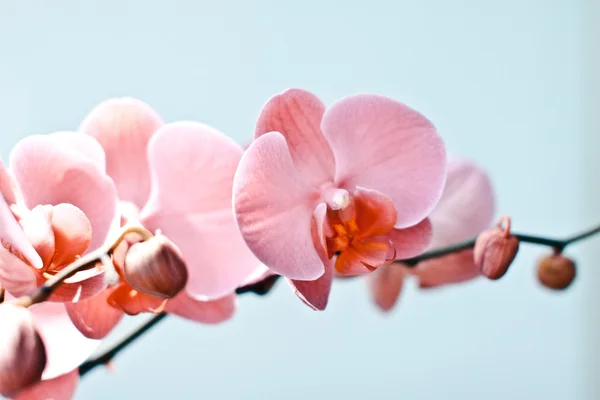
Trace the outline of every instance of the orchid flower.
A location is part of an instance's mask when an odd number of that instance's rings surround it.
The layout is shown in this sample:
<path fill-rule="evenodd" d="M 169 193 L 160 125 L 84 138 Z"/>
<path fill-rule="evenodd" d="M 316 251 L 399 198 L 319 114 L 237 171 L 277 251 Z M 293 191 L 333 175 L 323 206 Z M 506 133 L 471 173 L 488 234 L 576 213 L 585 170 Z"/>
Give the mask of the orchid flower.
<path fill-rule="evenodd" d="M 136 99 L 124 98 L 105 101 L 93 109 L 80 126 L 82 137 L 92 136 L 100 143 L 106 158 L 106 171 L 115 183 L 118 193 L 121 224 L 134 223 L 165 236 L 179 248 L 188 269 L 187 287 L 165 305 L 165 311 L 204 323 L 216 323 L 232 317 L 236 303 L 234 291 L 255 273 L 260 264 L 246 246 L 237 229 L 231 203 L 233 177 L 243 151 L 234 141 L 212 127 L 196 122 L 178 122 L 165 124 L 151 107 Z M 89 337 L 103 337 L 118 321 L 124 313 L 133 314 L 144 311 L 159 312 L 164 301 L 133 290 L 122 278 L 118 284 L 87 300 L 69 305 L 69 312 L 75 324 Z M 126 248 L 117 250 L 114 259 L 119 263 Z"/>
<path fill-rule="evenodd" d="M 431 230 L 427 217 L 438 201 L 444 185 L 446 169 L 446 156 L 444 144 L 433 125 L 425 117 L 403 104 L 391 99 L 374 95 L 356 95 L 339 100 L 328 108 L 314 95 L 302 90 L 290 89 L 270 99 L 261 112 L 255 131 L 255 139 L 244 153 L 234 179 L 233 200 L 238 227 L 244 239 L 257 258 L 274 272 L 286 277 L 302 300 L 315 309 L 325 310 L 334 273 L 350 276 L 367 273 L 397 257 L 404 258 L 418 255 L 429 245 Z"/>
<path fill-rule="evenodd" d="M 117 202 L 116 190 L 112 181 L 104 172 L 101 158 L 102 150 L 96 141 L 71 132 L 61 132 L 48 135 L 32 135 L 18 142 L 10 155 L 10 170 L 6 169 L 0 160 L 0 216 L 2 223 L 0 230 L 0 284 L 10 293 L 15 296 L 29 295 L 46 281 L 78 257 L 102 245 L 115 219 Z M 51 301 L 72 301 L 91 296 L 105 287 L 101 271 L 94 269 L 76 274 L 52 294 Z"/>
<path fill-rule="evenodd" d="M 491 225 L 494 214 L 494 193 L 489 177 L 479 166 L 466 159 L 451 159 L 448 164 L 448 172 L 447 181 L 440 201 L 429 217 L 433 227 L 433 239 L 429 249 L 439 248 L 473 238 Z M 392 265 L 383 267 L 369 278 L 372 295 L 376 303 L 382 310 L 389 311 L 394 306 L 401 292 L 405 277 L 412 275 L 418 277 L 420 288 L 431 288 L 449 284 L 464 282 L 480 276 L 482 272 L 475 266 L 473 249 L 469 249 L 431 260 L 423 261 L 413 268 L 407 268 L 400 265 Z"/>

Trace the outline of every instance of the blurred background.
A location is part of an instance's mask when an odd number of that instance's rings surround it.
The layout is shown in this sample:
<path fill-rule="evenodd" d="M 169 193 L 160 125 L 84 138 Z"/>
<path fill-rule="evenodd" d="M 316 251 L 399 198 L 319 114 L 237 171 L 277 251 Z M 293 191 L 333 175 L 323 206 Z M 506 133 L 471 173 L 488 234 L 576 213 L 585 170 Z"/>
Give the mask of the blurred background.
<path fill-rule="evenodd" d="M 290 86 L 312 90 L 328 104 L 341 97 L 360 92 L 378 93 L 403 101 L 434 121 L 452 154 L 473 158 L 490 172 L 498 195 L 498 214 L 510 214 L 516 231 L 563 237 L 600 222 L 599 138 L 600 118 L 600 52 L 597 44 L 600 3 L 594 0 L 462 0 L 230 1 L 219 0 L 153 1 L 143 0 L 63 1 L 5 0 L 0 3 L 0 155 L 7 161 L 12 145 L 28 134 L 74 129 L 96 104 L 114 96 L 134 96 L 151 104 L 167 121 L 196 119 L 214 126 L 243 144 L 250 140 L 257 115 L 268 98 Z M 568 292 L 556 293 L 542 288 L 535 279 L 535 262 L 547 249 L 523 245 L 517 260 L 505 278 L 497 282 L 481 280 L 434 291 L 421 291 L 409 284 L 395 310 L 386 316 L 373 307 L 363 281 L 337 282 L 327 312 L 312 312 L 282 283 L 267 298 L 242 297 L 236 318 L 219 326 L 201 326 L 174 317 L 168 319 L 115 359 L 115 374 L 101 367 L 83 379 L 75 399 L 139 398 L 152 399 L 367 399 L 600 399 L 600 383 L 599 240 L 594 238 L 568 249 L 580 266 L 578 277 Z M 127 320 L 107 340 L 115 340 L 140 320 Z"/>

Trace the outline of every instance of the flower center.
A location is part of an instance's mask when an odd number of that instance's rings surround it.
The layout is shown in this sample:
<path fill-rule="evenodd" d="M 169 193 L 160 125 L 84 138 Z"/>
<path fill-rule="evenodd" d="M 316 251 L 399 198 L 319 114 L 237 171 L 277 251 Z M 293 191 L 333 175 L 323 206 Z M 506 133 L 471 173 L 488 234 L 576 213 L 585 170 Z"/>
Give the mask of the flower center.
<path fill-rule="evenodd" d="M 327 256 L 331 259 L 336 255 L 335 268 L 338 273 L 345 275 L 356 275 L 371 271 L 395 258 L 395 249 L 388 235 L 394 227 L 397 215 L 392 202 L 386 197 L 377 192 L 364 190 L 356 190 L 352 196 L 346 191 L 342 189 L 331 189 L 326 192 L 325 200 L 328 206 L 327 211 L 327 223 L 330 231 L 325 234 Z"/>

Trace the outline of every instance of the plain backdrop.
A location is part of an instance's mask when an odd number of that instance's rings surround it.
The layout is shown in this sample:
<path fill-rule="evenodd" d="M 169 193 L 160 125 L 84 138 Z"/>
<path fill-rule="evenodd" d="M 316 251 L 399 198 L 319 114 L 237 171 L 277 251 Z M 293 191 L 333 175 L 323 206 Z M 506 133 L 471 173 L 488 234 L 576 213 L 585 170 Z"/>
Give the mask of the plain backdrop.
<path fill-rule="evenodd" d="M 517 231 L 555 236 L 567 235 L 600 222 L 599 160 L 597 74 L 600 64 L 595 40 L 600 6 L 593 0 L 454 0 L 285 1 L 159 0 L 47 1 L 5 0 L 0 3 L 0 155 L 6 160 L 13 145 L 27 134 L 73 129 L 96 104 L 114 96 L 133 96 L 150 103 L 168 122 L 183 119 L 207 122 L 243 144 L 250 140 L 260 108 L 270 96 L 292 86 L 313 90 L 328 104 L 343 96 L 365 91 L 390 96 L 418 109 L 436 124 L 451 153 L 474 159 L 489 171 L 498 195 L 498 214 L 509 214 Z M 82 380 L 76 399 L 354 399 L 599 399 L 599 371 L 599 240 L 593 239 L 567 251 L 579 262 L 578 278 L 568 292 L 555 293 L 540 287 L 535 278 L 535 261 L 549 250 L 524 245 L 507 276 L 499 282 L 478 281 L 434 291 L 420 291 L 411 283 L 394 312 L 386 316 L 373 307 L 363 281 L 336 283 L 328 310 L 317 314 L 303 305 L 284 283 L 266 298 L 243 297 L 234 320 L 218 326 L 204 326 L 171 317 L 115 359 L 115 374 L 101 367 Z M 108 338 L 115 339 L 140 320 L 127 320 Z"/>

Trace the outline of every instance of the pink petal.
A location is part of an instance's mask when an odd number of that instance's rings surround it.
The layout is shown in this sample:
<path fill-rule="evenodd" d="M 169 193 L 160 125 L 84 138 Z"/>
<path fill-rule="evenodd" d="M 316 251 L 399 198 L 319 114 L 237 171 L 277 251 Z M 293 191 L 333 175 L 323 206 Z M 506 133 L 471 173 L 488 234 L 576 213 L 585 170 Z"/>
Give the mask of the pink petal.
<path fill-rule="evenodd" d="M 101 341 L 86 338 L 75 328 L 68 316 L 63 304 L 46 302 L 30 307 L 30 309 L 33 314 L 46 348 L 48 360 L 47 365 L 42 377 L 44 379 L 51 379 L 69 372 L 76 368 L 92 354 L 96 350 Z"/>
<path fill-rule="evenodd" d="M 407 274 L 406 267 L 398 264 L 392 264 L 380 267 L 373 273 L 368 276 L 368 281 L 372 296 L 377 306 L 384 311 L 390 311 L 396 303 L 400 295 L 404 283 L 404 279 Z"/>
<path fill-rule="evenodd" d="M 40 204 L 51 204 L 70 203 L 83 211 L 91 223 L 93 232 L 92 240 L 88 251 L 95 249 L 103 243 L 116 215 L 117 199 L 115 185 L 96 165 L 74 150 L 64 147 L 60 147 L 51 136 L 34 135 L 21 140 L 12 151 L 10 159 L 11 168 L 21 188 L 26 206 L 30 208 Z"/>
<path fill-rule="evenodd" d="M 14 218 L 8 207 L 0 195 L 0 237 L 2 246 L 0 246 L 0 285 L 6 289 L 9 293 L 17 297 L 30 294 L 37 289 L 37 277 L 32 267 L 25 263 L 21 257 L 16 256 L 13 252 L 19 255 L 28 252 L 36 256 L 37 266 L 42 268 L 42 261 L 27 240 L 21 228 Z"/>
<path fill-rule="evenodd" d="M 254 284 L 264 280 L 267 278 L 276 274 L 265 265 L 264 264 L 260 264 L 257 269 L 253 272 L 243 284 L 242 286 L 245 286 Z"/>
<path fill-rule="evenodd" d="M 265 264 L 275 272 L 291 279 L 314 280 L 324 274 L 324 267 L 314 246 L 311 231 L 312 212 L 318 203 L 319 195 L 301 182 L 298 173 L 295 169 L 284 137 L 278 133 L 274 132 L 265 134 L 256 139 L 244 153 L 234 179 L 233 190 L 234 207 L 239 228 L 247 244 L 261 262 Z"/>
<path fill-rule="evenodd" d="M 430 244 L 433 236 L 432 225 L 429 219 L 427 218 L 416 225 L 403 229 L 394 229 L 386 235 L 391 240 L 396 251 L 396 259 L 400 260 L 414 257 L 419 255 L 426 251 Z"/>
<path fill-rule="evenodd" d="M 99 142 L 90 136 L 84 135 L 78 132 L 71 132 L 65 131 L 63 132 L 56 132 L 49 135 L 57 146 L 69 148 L 82 154 L 86 158 L 97 166 L 102 172 L 106 172 L 106 157 L 103 149 Z"/>
<path fill-rule="evenodd" d="M 72 303 L 65 304 L 68 315 L 76 328 L 86 337 L 93 339 L 102 339 L 116 326 L 123 316 L 123 312 L 108 305 L 107 298 L 111 293 L 111 289 L 107 289 L 87 299 Z"/>
<path fill-rule="evenodd" d="M 14 204 L 17 202 L 18 187 L 14 178 L 8 169 L 6 169 L 1 159 L 0 160 L 0 197 L 3 197 L 9 205 Z"/>
<path fill-rule="evenodd" d="M 468 160 L 462 159 L 451 159 L 448 164 L 448 176 L 442 196 L 438 204 L 430 216 L 434 229 L 434 238 L 431 247 L 441 247 L 473 238 L 491 225 L 494 214 L 494 194 L 490 179 L 480 167 Z"/>
<path fill-rule="evenodd" d="M 401 103 L 381 96 L 369 95 L 358 95 L 345 98 L 333 104 L 325 113 L 321 127 L 333 150 L 336 161 L 336 183 L 350 191 L 359 186 L 376 190 L 390 197 L 394 202 L 398 215 L 396 227 L 401 228 L 414 225 L 427 217 L 439 199 L 444 185 L 446 169 L 446 156 L 444 144 L 434 127 L 425 117 Z"/>
<path fill-rule="evenodd" d="M 394 204 L 388 196 L 374 190 L 357 187 L 353 194 L 355 214 L 355 219 L 360 232 L 361 237 L 369 237 L 376 236 L 388 233 L 393 228 L 397 218 L 397 213 Z"/>
<path fill-rule="evenodd" d="M 37 268 L 42 268 L 43 264 L 42 260 L 33 247 L 17 221 L 8 205 L 3 197 L 0 194 L 0 221 L 2 222 L 0 225 L 0 243 L 3 247 L 0 247 L 0 252 L 6 251 L 6 248 L 9 247 L 21 254 L 29 263 Z"/>
<path fill-rule="evenodd" d="M 150 230 L 158 229 L 179 247 L 185 259 L 189 272 L 187 291 L 202 300 L 219 298 L 231 293 L 248 279 L 261 264 L 245 244 L 236 226 L 231 203 L 233 177 L 242 153 L 241 148 L 232 140 L 213 128 L 199 123 L 181 122 L 164 125 L 151 140 L 148 149 L 152 172 L 152 190 L 147 204 L 141 213 L 141 222 Z"/>
<path fill-rule="evenodd" d="M 184 291 L 176 297 L 168 301 L 165 311 L 197 322 L 208 324 L 216 324 L 230 319 L 235 313 L 237 302 L 235 294 L 228 295 L 216 300 L 206 301 L 197 300 L 191 297 Z"/>
<path fill-rule="evenodd" d="M 419 283 L 421 288 L 427 288 L 436 287 L 448 284 L 452 284 L 464 282 L 480 276 L 481 272 L 475 265 L 473 258 L 473 250 L 470 249 L 428 261 L 424 261 L 411 270 L 411 273 L 419 277 Z"/>
<path fill-rule="evenodd" d="M 131 98 L 121 98 L 106 101 L 95 107 L 88 115 L 82 123 L 79 130 L 93 136 L 102 146 L 106 154 L 106 169 L 108 174 L 115 182 L 120 200 L 132 202 L 139 208 L 143 207 L 150 192 L 150 174 L 147 156 L 147 144 L 151 137 L 163 124 L 162 120 L 150 106 L 139 100 Z"/>
<path fill-rule="evenodd" d="M 321 311 L 326 309 L 332 285 L 333 275 L 333 261 L 327 259 L 322 261 L 325 266 L 325 271 L 323 275 L 317 279 L 312 281 L 304 281 L 287 279 L 288 283 L 292 286 L 296 295 L 308 306 L 317 311 Z"/>
<path fill-rule="evenodd" d="M 101 291 L 106 287 L 104 272 L 95 268 L 90 269 L 90 270 L 79 272 L 72 277 L 65 280 L 64 283 L 53 292 L 48 301 L 63 302 L 81 301 L 95 295 Z"/>
<path fill-rule="evenodd" d="M 332 151 L 321 131 L 320 125 L 325 109 L 323 104 L 314 94 L 298 89 L 290 89 L 271 98 L 264 107 L 259 116 L 255 132 L 255 138 L 269 132 L 279 132 L 285 137 L 295 167 L 302 179 L 305 179 L 308 184 L 319 186 L 327 182 L 333 182 L 335 167 L 335 163 Z"/>
<path fill-rule="evenodd" d="M 71 400 L 73 397 L 79 382 L 79 374 L 77 368 L 70 372 L 52 379 L 44 380 L 35 385 L 28 388 L 20 392 L 13 400 Z"/>
<path fill-rule="evenodd" d="M 70 204 L 61 203 L 53 207 L 52 212 L 51 222 L 55 240 L 55 252 L 51 263 L 56 267 L 64 266 L 74 261 L 87 250 L 92 238 L 92 227 L 90 222 L 84 213 L 78 208 Z"/>
<path fill-rule="evenodd" d="M 313 214 L 312 230 L 313 242 L 321 245 L 316 247 L 320 258 L 324 266 L 325 270 L 324 274 L 316 280 L 310 281 L 293 280 L 289 279 L 287 280 L 294 290 L 295 294 L 307 305 L 313 309 L 319 311 L 325 310 L 327 305 L 332 285 L 334 271 L 333 260 L 328 259 L 326 255 L 323 228 L 326 222 L 326 205 L 322 203 L 318 205 Z"/>
<path fill-rule="evenodd" d="M 53 257 L 55 249 L 55 238 L 50 217 L 46 209 L 46 206 L 36 206 L 29 212 L 27 212 L 19 222 L 28 240 L 42 260 L 44 265 L 45 266 L 49 265 Z"/>

